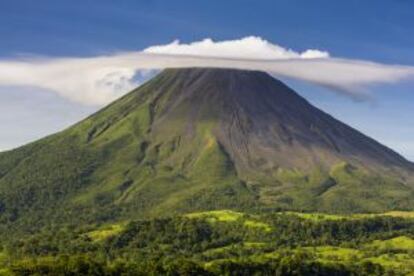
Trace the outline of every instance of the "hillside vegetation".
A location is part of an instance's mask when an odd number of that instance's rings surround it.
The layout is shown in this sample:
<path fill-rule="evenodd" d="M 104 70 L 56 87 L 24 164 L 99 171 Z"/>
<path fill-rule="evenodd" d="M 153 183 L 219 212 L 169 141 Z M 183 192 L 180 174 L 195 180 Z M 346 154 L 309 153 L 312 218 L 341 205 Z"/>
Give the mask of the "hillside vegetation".
<path fill-rule="evenodd" d="M 242 211 L 261 210 L 288 210 L 336 213 L 356 213 L 414 209 L 414 192 L 411 180 L 412 164 L 393 152 L 315 108 L 282 83 L 261 72 L 217 69 L 179 69 L 164 71 L 152 80 L 79 123 L 63 131 L 12 151 L 0 153 L 0 233 L 5 236 L 9 233 L 34 231 L 50 224 L 71 223 L 75 225 L 94 223 L 108 223 L 128 219 L 148 218 L 217 209 L 230 209 Z"/>
<path fill-rule="evenodd" d="M 226 210 L 214 210 L 216 211 L 191 213 L 179 216 L 145 220 L 137 220 L 109 225 L 91 225 L 74 228 L 58 228 L 52 225 L 36 233 L 0 242 L 3 250 L 0 256 L 0 275 L 29 275 L 37 273 L 41 275 L 75 274 L 80 275 L 118 275 L 122 273 L 137 275 L 158 275 L 162 274 L 179 275 L 249 275 L 256 273 L 265 274 L 296 275 L 404 275 L 414 271 L 414 219 L 406 214 L 402 216 L 390 216 L 386 214 L 368 215 L 351 215 L 333 218 L 324 214 L 306 214 L 285 212 L 273 213 L 251 214 Z"/>
<path fill-rule="evenodd" d="M 51 275 L 105 274 L 110 275 L 209 274 L 251 274 L 256 273 L 350 275 L 394 273 L 408 273 L 412 268 L 412 254 L 414 195 L 414 165 L 381 144 L 333 118 L 310 104 L 287 86 L 263 72 L 222 69 L 167 69 L 153 79 L 84 120 L 63 131 L 11 151 L 0 153 L 0 262 L 0 273 Z"/>

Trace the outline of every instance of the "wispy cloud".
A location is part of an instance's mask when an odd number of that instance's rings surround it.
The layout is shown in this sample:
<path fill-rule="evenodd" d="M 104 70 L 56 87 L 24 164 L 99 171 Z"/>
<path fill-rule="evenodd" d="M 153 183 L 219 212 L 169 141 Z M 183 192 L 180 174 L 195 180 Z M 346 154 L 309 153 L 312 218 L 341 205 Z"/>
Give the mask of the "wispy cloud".
<path fill-rule="evenodd" d="M 6 60 L 0 61 L 0 86 L 25 86 L 41 88 L 57 93 L 61 96 L 80 103 L 90 105 L 100 105 L 105 104 L 120 96 L 139 84 L 136 77 L 143 70 L 154 69 L 190 67 L 217 67 L 267 71 L 272 74 L 303 80 L 331 88 L 333 90 L 355 98 L 365 97 L 369 93 L 367 88 L 372 84 L 383 83 L 393 83 L 410 78 L 414 78 L 414 66 L 389 65 L 359 60 L 335 58 L 330 56 L 328 52 L 315 49 L 298 52 L 277 45 L 257 37 L 248 37 L 243 39 L 217 42 L 208 39 L 188 44 L 181 44 L 178 40 L 166 45 L 151 46 L 141 51 L 117 53 L 112 55 L 83 58 L 27 58 L 15 60 Z"/>

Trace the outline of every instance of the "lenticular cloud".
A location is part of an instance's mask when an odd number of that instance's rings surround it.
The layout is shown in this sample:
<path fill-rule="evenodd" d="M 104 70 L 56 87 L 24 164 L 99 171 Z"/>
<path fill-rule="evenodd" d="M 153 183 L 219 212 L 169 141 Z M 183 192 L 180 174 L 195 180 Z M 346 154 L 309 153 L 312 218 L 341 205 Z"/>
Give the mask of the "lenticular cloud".
<path fill-rule="evenodd" d="M 142 52 L 147 53 L 159 54 L 180 55 L 206 56 L 211 57 L 237 58 L 260 59 L 283 59 L 316 58 L 325 58 L 329 57 L 329 52 L 321 51 L 314 49 L 310 49 L 300 53 L 269 42 L 259 37 L 250 36 L 239 40 L 220 41 L 216 42 L 211 39 L 204 39 L 204 40 L 187 44 L 181 44 L 178 39 L 169 44 L 153 46 L 147 48 Z"/>
<path fill-rule="evenodd" d="M 389 65 L 360 60 L 337 58 L 331 57 L 328 52 L 316 49 L 309 49 L 302 52 L 295 51 L 270 42 L 258 37 L 247 37 L 238 40 L 216 41 L 209 39 L 186 44 L 177 40 L 168 44 L 149 47 L 141 51 L 117 53 L 110 55 L 85 58 L 46 58 L 6 60 L 0 61 L 0 86 L 23 86 L 36 87 L 56 93 L 65 98 L 85 105 L 103 105 L 117 98 L 139 84 L 137 76 L 153 69 L 193 67 L 210 67 L 231 68 L 266 71 L 276 76 L 283 76 L 306 81 L 329 88 L 333 91 L 355 98 L 362 98 L 367 96 L 367 87 L 373 84 L 388 83 L 394 83 L 405 79 L 414 78 L 414 66 Z"/>

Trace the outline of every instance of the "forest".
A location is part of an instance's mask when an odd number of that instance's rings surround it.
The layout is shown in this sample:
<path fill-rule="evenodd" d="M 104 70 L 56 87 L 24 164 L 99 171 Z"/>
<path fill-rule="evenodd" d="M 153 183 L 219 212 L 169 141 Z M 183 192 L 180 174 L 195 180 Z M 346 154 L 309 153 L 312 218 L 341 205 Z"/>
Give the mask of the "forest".
<path fill-rule="evenodd" d="M 54 224 L 47 225 L 38 230 L 14 235 L 8 234 L 8 239 L 1 239 L 0 264 L 0 275 L 406 275 L 414 271 L 414 212 L 393 212 L 377 214 L 332 215 L 317 213 L 309 213 L 265 211 L 253 213 L 246 213 L 228 210 L 212 210 L 162 218 L 125 221 L 116 223 L 86 224 L 82 226 Z"/>

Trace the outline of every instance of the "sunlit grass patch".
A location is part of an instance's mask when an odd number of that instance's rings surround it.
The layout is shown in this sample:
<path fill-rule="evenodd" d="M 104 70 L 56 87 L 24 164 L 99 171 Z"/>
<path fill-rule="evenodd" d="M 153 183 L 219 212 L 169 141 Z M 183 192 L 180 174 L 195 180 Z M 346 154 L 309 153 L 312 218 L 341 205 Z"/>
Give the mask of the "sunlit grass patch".
<path fill-rule="evenodd" d="M 202 212 L 192 213 L 185 215 L 186 217 L 191 218 L 201 218 L 212 219 L 212 221 L 225 221 L 223 222 L 230 221 L 235 221 L 242 217 L 243 217 L 244 214 L 239 212 L 228 210 L 213 210 L 215 211 L 210 211 Z"/>
<path fill-rule="evenodd" d="M 308 248 L 304 248 L 310 251 L 315 253 L 318 257 L 325 259 L 331 260 L 350 261 L 353 259 L 360 259 L 362 256 L 362 252 L 356 249 L 331 246 L 318 246 L 320 247 Z"/>
<path fill-rule="evenodd" d="M 340 215 L 338 214 L 316 213 L 305 213 L 290 211 L 285 212 L 281 212 L 281 214 L 295 215 L 301 218 L 315 221 L 332 220 L 342 220 L 347 219 L 345 220 L 361 219 L 373 217 L 386 216 L 394 217 L 405 218 L 409 219 L 414 218 L 414 212 L 410 211 L 393 211 L 382 213 L 375 213 L 367 214 L 369 213 L 349 214 Z"/>
<path fill-rule="evenodd" d="M 301 218 L 315 221 L 330 220 L 339 220 L 349 218 L 349 216 L 339 215 L 332 214 L 316 213 L 306 213 L 287 211 L 289 212 L 282 212 L 282 214 L 295 215 Z"/>
<path fill-rule="evenodd" d="M 383 214 L 383 215 L 388 216 L 396 217 L 409 218 L 414 218 L 414 211 L 392 211 L 384 213 Z"/>
<path fill-rule="evenodd" d="M 125 227 L 125 223 L 120 223 L 122 224 L 115 224 L 109 225 L 93 231 L 87 233 L 87 235 L 92 241 L 97 242 L 102 241 L 108 238 L 116 235 L 123 231 Z"/>
<path fill-rule="evenodd" d="M 378 256 L 367 258 L 366 260 L 379 264 L 385 267 L 395 269 L 399 271 L 409 272 L 413 272 L 414 270 L 414 259 L 412 255 L 408 254 L 383 254 Z"/>
<path fill-rule="evenodd" d="M 261 229 L 265 231 L 269 232 L 273 229 L 266 223 L 249 219 L 245 221 L 244 224 L 246 227 L 257 228 Z"/>
<path fill-rule="evenodd" d="M 410 251 L 414 252 L 414 239 L 411 238 L 406 236 L 401 236 L 386 240 L 376 240 L 371 243 L 366 245 L 367 248 L 375 248 L 379 250 L 401 250 Z"/>
<path fill-rule="evenodd" d="M 185 215 L 188 218 L 201 218 L 205 219 L 209 222 L 213 223 L 218 221 L 221 222 L 234 222 L 238 220 L 244 220 L 243 225 L 249 228 L 254 228 L 261 229 L 265 231 L 270 232 L 272 229 L 268 224 L 260 221 L 248 218 L 246 216 L 244 213 L 228 210 L 216 210 L 212 211 L 192 213 Z"/>

